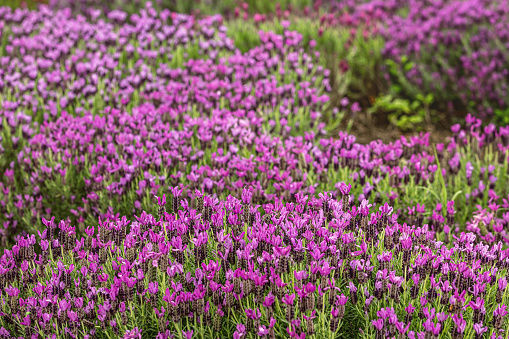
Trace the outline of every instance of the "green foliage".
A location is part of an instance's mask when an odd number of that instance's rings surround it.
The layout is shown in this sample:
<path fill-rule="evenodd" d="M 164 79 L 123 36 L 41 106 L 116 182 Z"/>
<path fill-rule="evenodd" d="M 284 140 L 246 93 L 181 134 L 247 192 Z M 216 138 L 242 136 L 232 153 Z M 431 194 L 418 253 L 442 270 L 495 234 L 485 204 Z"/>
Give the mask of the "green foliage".
<path fill-rule="evenodd" d="M 249 5 L 249 13 L 258 13 L 263 14 L 274 13 L 276 10 L 276 4 L 279 4 L 281 6 L 281 10 L 286 10 L 290 8 L 294 10 L 296 9 L 301 10 L 306 7 L 310 7 L 314 4 L 312 0 L 281 0 L 277 1 L 263 0 L 248 0 L 244 1 Z"/>
<path fill-rule="evenodd" d="M 498 108 L 494 110 L 495 117 L 495 121 L 500 125 L 508 125 L 509 123 L 509 108 L 505 109 L 506 110 L 498 109 Z"/>
<path fill-rule="evenodd" d="M 406 73 L 413 69 L 416 65 L 407 58 L 404 54 L 401 58 L 400 63 L 398 63 L 391 59 L 384 60 L 388 74 L 391 78 L 393 84 L 390 92 L 399 95 L 397 96 L 415 97 L 422 91 L 417 87 L 410 83 L 406 77 Z"/>
<path fill-rule="evenodd" d="M 313 5 L 313 0 L 282 0 L 277 2 L 269 0 L 249 0 L 245 1 L 237 0 L 197 0 L 193 1 L 185 0 L 164 0 L 160 1 L 154 0 L 152 5 L 157 9 L 161 9 L 166 8 L 173 12 L 189 14 L 198 12 L 203 15 L 211 15 L 215 14 L 232 15 L 235 8 L 241 6 L 244 2 L 249 5 L 248 12 L 252 14 L 270 14 L 276 12 L 276 3 L 280 4 L 282 11 L 291 7 L 292 10 L 302 10 L 307 6 L 309 7 Z M 137 2 L 131 1 L 127 2 L 119 0 L 114 0 L 109 5 L 110 8 L 120 9 L 130 14 L 137 13 L 140 9 L 145 7 L 145 3 L 149 0 L 144 0 Z"/>
<path fill-rule="evenodd" d="M 369 109 L 369 113 L 380 113 L 378 112 L 388 113 L 388 118 L 391 123 L 403 130 L 412 130 L 416 125 L 420 124 L 424 121 L 424 117 L 422 116 L 422 112 L 419 101 L 414 101 L 412 102 L 406 99 L 397 98 L 389 94 L 380 96 L 375 102 L 375 104 Z"/>
<path fill-rule="evenodd" d="M 305 7 L 310 7 L 314 4 L 312 0 L 281 0 L 276 2 L 269 0 L 249 0 L 245 1 L 237 0 L 195 0 L 191 1 L 187 0 L 150 0 L 132 1 L 112 0 L 104 3 L 108 8 L 121 10 L 129 14 L 135 14 L 145 7 L 146 2 L 151 1 L 154 8 L 160 10 L 165 8 L 173 12 L 189 14 L 198 12 L 203 15 L 224 14 L 229 15 L 233 14 L 234 8 L 239 7 L 245 2 L 249 5 L 248 11 L 252 14 L 258 13 L 261 14 L 270 14 L 276 12 L 276 5 L 278 2 L 282 11 L 289 9 L 302 11 Z M 25 6 L 31 9 L 36 9 L 39 3 L 47 3 L 47 0 L 0 0 L 0 7 L 5 6 L 13 8 L 19 8 Z"/>
<path fill-rule="evenodd" d="M 379 112 L 388 113 L 389 122 L 404 131 L 413 130 L 419 130 L 421 125 L 426 122 L 428 124 L 432 122 L 432 112 L 431 105 L 436 101 L 433 93 L 424 94 L 420 89 L 409 82 L 405 74 L 415 68 L 416 64 L 410 60 L 407 56 L 403 55 L 399 63 L 389 59 L 384 60 L 388 73 L 392 79 L 392 83 L 387 94 L 380 95 L 368 112 L 373 113 Z"/>
<path fill-rule="evenodd" d="M 315 50 L 320 52 L 320 64 L 331 71 L 330 79 L 333 90 L 330 96 L 331 106 L 339 107 L 339 101 L 346 96 L 355 101 L 368 101 L 369 96 L 376 97 L 381 93 L 385 93 L 387 85 L 383 79 L 382 68 L 383 61 L 382 52 L 384 45 L 384 40 L 379 36 L 373 36 L 363 37 L 363 27 L 357 28 L 355 36 L 351 37 L 351 29 L 346 27 L 338 27 L 323 30 L 320 34 L 320 24 L 317 19 L 298 17 L 292 17 L 288 30 L 299 32 L 302 36 L 303 44 L 307 48 L 307 52 L 311 51 L 309 44 L 310 40 L 316 42 Z M 270 31 L 283 35 L 283 28 L 278 20 L 257 24 L 250 20 L 246 21 L 240 20 L 227 21 L 228 36 L 234 40 L 236 46 L 241 52 L 245 52 L 260 44 L 259 31 Z M 341 70 L 338 65 L 341 61 L 349 67 L 346 71 Z M 353 40 L 351 47 L 347 48 L 348 41 Z"/>
<path fill-rule="evenodd" d="M 254 47 L 260 45 L 261 41 L 258 33 L 260 29 L 256 27 L 252 21 L 246 22 L 242 20 L 233 20 L 226 23 L 226 25 L 228 28 L 227 34 L 230 38 L 234 40 L 236 47 L 243 53 L 247 52 Z M 267 31 L 270 30 L 274 30 L 274 25 L 265 24 L 260 28 Z"/>
<path fill-rule="evenodd" d="M 163 0 L 161 1 L 152 1 L 153 7 L 159 10 L 165 8 L 173 12 L 188 14 L 198 11 L 202 14 L 207 15 L 215 14 L 219 13 L 224 14 L 233 9 L 239 2 L 235 0 L 201 0 L 196 1 L 178 0 Z M 147 0 L 137 2 L 133 1 L 128 1 L 114 0 L 110 5 L 111 8 L 120 9 L 130 14 L 138 13 L 140 9 L 145 8 L 145 4 Z"/>
<path fill-rule="evenodd" d="M 0 0 L 0 7 L 9 7 L 13 9 L 25 7 L 31 9 L 36 9 L 39 3 L 44 3 L 44 1 L 30 0 Z"/>

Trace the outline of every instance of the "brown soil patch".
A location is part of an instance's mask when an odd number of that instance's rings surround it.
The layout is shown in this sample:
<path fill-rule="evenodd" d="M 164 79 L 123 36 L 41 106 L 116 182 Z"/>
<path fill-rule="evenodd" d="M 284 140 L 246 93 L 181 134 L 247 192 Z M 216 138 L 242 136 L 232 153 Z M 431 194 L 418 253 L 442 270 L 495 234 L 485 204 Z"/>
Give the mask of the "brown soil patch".
<path fill-rule="evenodd" d="M 461 113 L 443 114 L 436 119 L 436 123 L 426 125 L 422 125 L 417 129 L 413 131 L 402 131 L 390 123 L 386 116 L 382 114 L 378 114 L 370 115 L 360 111 L 358 116 L 354 118 L 352 127 L 349 134 L 355 135 L 358 143 L 366 144 L 374 140 L 380 139 L 385 143 L 393 142 L 400 139 L 402 135 L 407 137 L 419 135 L 419 132 L 430 132 L 430 143 L 447 143 L 447 138 L 452 137 L 451 126 L 456 123 L 461 123 L 466 115 Z M 341 129 L 345 130 L 348 124 L 348 120 L 341 124 Z"/>

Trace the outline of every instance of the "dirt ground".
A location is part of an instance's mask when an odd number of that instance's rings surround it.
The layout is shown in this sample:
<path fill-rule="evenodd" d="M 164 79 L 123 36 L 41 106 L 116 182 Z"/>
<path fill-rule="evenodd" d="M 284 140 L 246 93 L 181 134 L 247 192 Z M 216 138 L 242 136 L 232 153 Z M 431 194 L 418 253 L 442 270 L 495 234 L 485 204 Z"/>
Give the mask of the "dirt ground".
<path fill-rule="evenodd" d="M 467 116 L 462 114 L 444 115 L 439 118 L 437 123 L 423 126 L 418 130 L 413 131 L 403 132 L 389 122 L 386 116 L 380 115 L 375 115 L 368 117 L 366 113 L 360 113 L 360 115 L 355 119 L 349 134 L 355 135 L 359 143 L 365 144 L 371 141 L 381 139 L 385 144 L 399 139 L 403 135 L 407 137 L 418 135 L 420 131 L 430 133 L 430 141 L 433 143 L 442 143 L 446 142 L 448 137 L 452 136 L 452 133 L 450 129 L 452 125 L 463 120 L 462 117 Z"/>

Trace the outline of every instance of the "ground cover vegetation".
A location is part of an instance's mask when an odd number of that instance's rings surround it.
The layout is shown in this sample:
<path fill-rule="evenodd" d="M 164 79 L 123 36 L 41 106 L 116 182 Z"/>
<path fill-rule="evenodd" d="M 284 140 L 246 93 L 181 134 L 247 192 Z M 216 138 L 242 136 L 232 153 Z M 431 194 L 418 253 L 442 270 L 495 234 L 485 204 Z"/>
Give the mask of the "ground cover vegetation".
<path fill-rule="evenodd" d="M 220 15 L 186 15 L 147 2 L 133 8 L 133 13 L 76 2 L 74 7 L 59 9 L 57 1 L 34 10 L 0 7 L 0 119 L 0 240 L 4 253 L 0 260 L 1 309 L 0 337 L 147 338 L 338 338 L 343 337 L 382 338 L 507 338 L 507 293 L 509 192 L 507 188 L 509 129 L 504 123 L 506 66 L 504 22 L 507 8 L 488 1 L 419 2 L 410 12 L 399 2 L 352 2 L 325 15 L 323 8 L 302 2 L 302 6 L 259 7 L 253 12 L 256 1 Z M 402 128 L 435 119 L 442 105 L 473 111 L 450 128 L 451 137 L 435 144 L 427 132 L 385 143 L 380 140 L 360 144 L 350 133 L 363 113 L 376 115 L 379 110 L 390 111 L 393 122 Z M 405 51 L 412 33 L 418 43 Z M 444 19 L 454 10 L 456 20 Z M 307 15 L 291 16 L 299 9 Z M 435 52 L 445 44 L 451 49 Z"/>

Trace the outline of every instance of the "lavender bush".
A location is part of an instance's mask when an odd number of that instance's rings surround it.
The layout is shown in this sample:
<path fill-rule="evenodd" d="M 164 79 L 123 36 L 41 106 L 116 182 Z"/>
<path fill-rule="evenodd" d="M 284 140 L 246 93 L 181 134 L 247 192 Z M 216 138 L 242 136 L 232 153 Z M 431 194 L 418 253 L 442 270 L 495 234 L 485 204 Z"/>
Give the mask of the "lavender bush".
<path fill-rule="evenodd" d="M 365 145 L 357 143 L 355 137 L 337 129 L 341 116 L 359 111 L 359 103 L 341 97 L 340 109 L 331 107 L 329 93 L 338 86 L 323 63 L 314 34 L 305 36 L 292 29 L 290 21 L 280 21 L 276 33 L 260 29 L 256 43 L 241 51 L 219 15 L 200 19 L 157 9 L 148 4 L 139 14 L 91 9 L 74 16 L 69 8 L 56 13 L 44 5 L 37 11 L 0 9 L 1 44 L 0 71 L 0 215 L 2 248 L 7 248 L 0 260 L 1 306 L 0 337 L 195 338 L 291 337 L 434 338 L 503 338 L 506 334 L 506 291 L 509 193 L 507 188 L 509 128 L 486 124 L 472 115 L 450 129 L 453 137 L 439 144 L 431 144 L 427 133 L 385 144 L 378 140 Z"/>
<path fill-rule="evenodd" d="M 210 14 L 212 7 L 230 18 L 238 17 L 242 27 L 251 27 L 251 23 L 267 22 L 273 30 L 273 19 L 280 21 L 290 19 L 298 24 L 291 27 L 306 35 L 318 33 L 318 48 L 327 58 L 326 66 L 333 72 L 333 78 L 346 74 L 343 87 L 338 88 L 339 101 L 344 93 L 367 108 L 378 100 L 377 111 L 393 112 L 395 116 L 391 121 L 401 127 L 414 128 L 422 122 L 433 122 L 429 115 L 436 115 L 442 112 L 456 112 L 473 111 L 479 117 L 495 117 L 496 121 L 507 124 L 508 116 L 506 97 L 507 40 L 504 25 L 507 20 L 506 4 L 490 0 L 419 2 L 410 4 L 405 1 L 352 0 L 346 1 L 287 1 L 274 5 L 271 1 L 239 2 L 228 0 L 206 2 L 178 1 L 148 2 L 155 9 L 168 8 L 198 15 L 202 12 Z M 70 7 L 74 12 L 86 14 L 92 5 L 106 12 L 115 12 L 119 9 L 136 14 L 146 1 L 122 2 L 122 7 L 113 1 L 107 6 L 92 0 L 59 2 L 53 0 L 48 3 L 53 8 Z M 251 46 L 258 39 L 256 33 L 237 35 L 237 44 L 242 47 Z M 402 109 L 394 107 L 401 103 L 397 100 L 409 100 L 404 113 L 412 116 L 404 121 Z M 237 30 L 239 26 L 234 19 L 232 26 Z M 397 103 L 384 104 L 389 98 Z M 450 21 L 451 13 L 455 14 L 455 19 Z M 421 98 L 434 98 L 425 101 Z M 333 37 L 324 39 L 323 35 Z M 448 46 L 447 50 L 439 46 Z"/>
<path fill-rule="evenodd" d="M 47 228 L 39 236 L 39 242 L 34 236 L 21 238 L 11 251 L 7 250 L 1 259 L 2 304 L 1 333 L 4 337 L 21 336 L 35 338 L 53 333 L 60 337 L 192 338 L 291 337 L 340 337 L 359 333 L 362 338 L 415 338 L 426 337 L 481 338 L 485 332 L 493 338 L 503 338 L 506 324 L 506 298 L 508 255 L 501 242 L 489 245 L 473 232 L 458 233 L 442 242 L 429 224 L 423 224 L 423 206 L 417 206 L 418 217 L 414 225 L 398 223 L 393 208 L 386 204 L 376 209 L 365 199 L 358 206 L 350 202 L 351 185 L 339 184 L 340 196 L 335 200 L 330 193 L 319 193 L 319 199 L 298 193 L 293 204 L 278 200 L 261 208 L 252 202 L 252 190 L 244 189 L 240 200 L 230 196 L 222 201 L 198 193 L 195 209 L 182 195 L 183 189 L 173 188 L 171 201 L 159 196 L 156 216 L 143 212 L 134 222 L 124 217 L 115 221 L 99 221 L 99 228 L 87 227 L 86 236 L 77 241 L 75 227 L 64 221 L 43 220 Z M 447 203 L 445 228 L 455 220 L 454 202 Z M 36 246 L 41 246 L 40 254 L 35 253 Z"/>
<path fill-rule="evenodd" d="M 433 94 L 439 101 L 460 104 L 469 109 L 475 109 L 485 116 L 493 114 L 494 110 L 503 111 L 508 109 L 507 94 L 507 31 L 505 27 L 508 17 L 508 4 L 504 2 L 472 0 L 474 1 L 443 1 L 439 3 L 417 2 L 413 3 L 407 16 L 403 18 L 398 16 L 393 16 L 384 34 L 391 37 L 385 46 L 386 54 L 397 60 L 405 54 L 414 65 L 400 70 L 408 80 L 407 90 L 418 92 L 425 91 Z M 412 44 L 407 43 L 411 40 Z"/>
<path fill-rule="evenodd" d="M 320 122 L 322 108 L 329 98 L 321 92 L 330 89 L 327 70 L 313 62 L 320 53 L 300 53 L 301 35 L 288 31 L 284 37 L 269 33 L 260 33 L 265 44 L 244 54 L 232 52 L 232 41 L 226 38 L 219 16 L 195 22 L 192 17 L 161 12 L 160 16 L 149 7 L 139 18 L 132 16 L 136 26 L 124 25 L 78 24 L 85 18 L 72 19 L 69 12 L 61 11 L 59 15 L 68 17 L 66 30 L 72 31 L 68 47 L 51 51 L 58 60 L 39 59 L 37 66 L 25 64 L 34 60 L 41 45 L 34 42 L 42 40 L 51 46 L 53 27 L 58 24 L 49 11 L 4 13 L 6 20 L 14 24 L 18 15 L 26 15 L 43 27 L 32 36 L 20 39 L 10 36 L 14 44 L 5 47 L 12 57 L 4 57 L 3 73 L 15 74 L 7 77 L 2 87 L 5 94 L 2 113 L 5 123 L 3 129 L 3 171 L 6 177 L 3 210 L 7 216 L 14 207 L 21 219 L 15 221 L 8 217 L 4 227 L 20 222 L 26 225 L 37 224 L 41 217 L 51 212 L 63 217 L 71 210 L 82 224 L 85 216 L 94 218 L 105 212 L 116 213 L 123 209 L 121 202 L 127 198 L 124 213 L 132 213 L 133 204 L 138 209 L 162 186 L 188 179 L 194 186 L 211 190 L 216 186 L 221 190 L 240 189 L 246 180 L 253 183 L 257 174 L 249 172 L 264 163 L 267 171 L 273 158 L 253 159 L 251 152 L 266 153 L 265 148 L 275 149 L 287 138 L 305 131 L 311 135 L 326 133 L 325 123 Z M 13 206 L 10 197 L 18 194 L 30 200 L 27 211 L 20 205 Z M 79 38 L 93 26 L 95 30 L 84 50 L 71 46 L 84 44 Z M 110 21 L 121 23 L 127 18 L 120 12 L 109 12 Z M 259 181 L 258 197 L 263 195 L 271 176 Z M 222 168 L 232 157 L 240 159 L 231 169 Z M 157 37 L 170 39 L 157 48 L 153 46 Z M 137 36 L 141 46 L 136 47 L 128 41 L 130 36 Z M 103 44 L 102 52 L 93 52 L 99 41 Z M 161 24 L 171 16 L 173 25 Z M 145 125 L 135 124 L 139 119 L 145 120 Z M 280 134 L 285 139 L 273 138 L 273 134 Z M 292 184 L 294 192 L 302 184 Z M 18 25 L 13 24 L 11 29 L 16 33 Z M 73 178 L 73 172 L 85 175 Z M 25 115 L 29 109 L 34 115 Z M 302 182 L 305 173 L 299 173 Z"/>
<path fill-rule="evenodd" d="M 317 30 L 319 36 L 334 35 L 351 27 L 353 32 L 345 43 L 345 33 L 324 43 L 317 40 L 321 51 L 333 53 L 327 67 L 340 75 L 345 72 L 353 75 L 353 79 L 362 79 L 348 84 L 348 95 L 363 103 L 364 108 L 370 107 L 375 100 L 382 104 L 389 96 L 409 101 L 407 114 L 412 116 L 410 128 L 422 121 L 432 122 L 430 115 L 435 112 L 459 112 L 472 111 L 482 118 L 493 118 L 504 125 L 509 122 L 507 95 L 507 40 L 506 23 L 508 19 L 507 3 L 489 0 L 458 1 L 454 0 L 438 1 L 375 1 L 351 0 L 353 1 L 327 2 L 326 11 L 303 10 L 304 21 L 311 18 L 311 22 L 305 22 L 301 27 L 293 26 L 304 35 Z M 403 111 L 395 105 L 385 105 L 377 111 Z M 277 18 L 282 21 L 291 15 L 288 11 L 278 11 Z M 258 15 L 253 21 L 265 19 L 264 15 Z M 402 116 L 398 116 L 396 122 L 399 127 Z M 369 100 L 370 96 L 380 98 Z M 245 21 L 247 14 L 241 17 Z"/>

